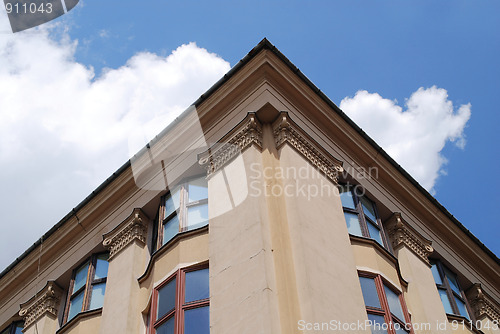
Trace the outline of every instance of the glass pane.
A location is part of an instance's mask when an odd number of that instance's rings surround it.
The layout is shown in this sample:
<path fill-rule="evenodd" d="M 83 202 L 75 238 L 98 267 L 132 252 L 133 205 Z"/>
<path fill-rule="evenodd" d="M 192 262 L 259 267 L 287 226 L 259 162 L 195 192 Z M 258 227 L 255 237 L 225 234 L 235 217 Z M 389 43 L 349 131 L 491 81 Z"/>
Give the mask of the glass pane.
<path fill-rule="evenodd" d="M 209 306 L 197 308 L 194 309 L 186 310 L 184 314 L 185 318 L 185 322 L 184 325 L 185 329 L 184 334 L 210 334 L 209 315 Z"/>
<path fill-rule="evenodd" d="M 14 334 L 22 334 L 22 331 L 24 327 L 24 324 L 22 323 L 17 323 L 16 325 Z"/>
<path fill-rule="evenodd" d="M 161 288 L 158 292 L 158 304 L 157 319 L 159 319 L 170 312 L 170 311 L 174 309 L 175 305 L 176 287 L 176 279 L 174 279 Z"/>
<path fill-rule="evenodd" d="M 90 305 L 89 309 L 95 309 L 103 307 L 103 303 L 105 292 L 106 283 L 99 283 L 101 284 L 97 284 L 93 285 L 91 298 Z"/>
<path fill-rule="evenodd" d="M 381 308 L 379 299 L 378 294 L 376 288 L 374 279 L 370 278 L 363 277 L 359 277 L 360 282 L 365 303 L 366 306 L 376 307 L 377 308 Z"/>
<path fill-rule="evenodd" d="M 436 264 L 432 264 L 431 270 L 436 284 L 442 285 L 443 284 L 441 278 Z"/>
<path fill-rule="evenodd" d="M 446 313 L 450 314 L 454 314 L 453 310 L 452 309 L 450 301 L 447 294 L 446 290 L 442 289 L 438 289 L 440 297 Z"/>
<path fill-rule="evenodd" d="M 208 198 L 208 187 L 207 180 L 204 178 L 198 178 L 200 179 L 193 180 L 189 182 L 188 187 L 188 194 L 189 202 L 197 201 Z"/>
<path fill-rule="evenodd" d="M 68 321 L 72 319 L 75 316 L 82 311 L 82 307 L 84 294 L 84 291 L 82 291 L 73 298 L 70 302 L 70 308 L 69 310 Z"/>
<path fill-rule="evenodd" d="M 87 275 L 88 269 L 88 262 L 78 269 L 75 275 L 75 279 L 74 283 L 73 292 L 77 291 L 79 289 L 86 284 Z"/>
<path fill-rule="evenodd" d="M 179 221 L 177 215 L 173 216 L 168 222 L 164 223 L 163 228 L 163 244 L 165 244 L 170 240 L 178 233 L 179 233 Z"/>
<path fill-rule="evenodd" d="M 107 277 L 108 267 L 108 254 L 102 254 L 97 257 L 95 274 L 94 279 L 95 280 Z"/>
<path fill-rule="evenodd" d="M 372 202 L 365 197 L 360 197 L 360 199 L 362 206 L 364 214 L 373 221 L 377 221 L 376 220 L 375 210 Z"/>
<path fill-rule="evenodd" d="M 165 203 L 165 213 L 163 219 L 166 219 L 171 214 L 175 211 L 178 210 L 180 201 L 180 187 L 176 187 L 166 198 Z"/>
<path fill-rule="evenodd" d="M 156 329 L 156 334 L 174 334 L 174 317 L 172 317 L 169 319 L 161 325 Z"/>
<path fill-rule="evenodd" d="M 185 277 L 185 301 L 186 303 L 203 299 L 209 298 L 209 269 L 207 268 L 201 270 L 186 272 Z"/>
<path fill-rule="evenodd" d="M 456 275 L 446 268 L 444 268 L 444 271 L 447 278 L 453 291 L 454 291 L 459 294 L 460 294 L 460 290 Z"/>
<path fill-rule="evenodd" d="M 357 215 L 355 214 L 344 212 L 344 214 L 348 230 L 349 233 L 354 235 L 361 236 L 362 236 L 362 234 L 359 221 Z"/>
<path fill-rule="evenodd" d="M 370 237 L 376 241 L 381 245 L 383 245 L 383 244 L 380 231 L 378 227 L 368 221 L 367 222 L 368 228 L 370 235 Z"/>
<path fill-rule="evenodd" d="M 469 316 L 466 307 L 465 303 L 462 300 L 455 296 L 455 300 L 459 310 L 460 315 L 469 318 Z"/>
<path fill-rule="evenodd" d="M 410 332 L 404 329 L 404 325 L 400 325 L 397 323 L 394 324 L 396 334 L 406 334 Z"/>
<path fill-rule="evenodd" d="M 385 329 L 384 329 L 386 325 L 385 324 L 384 316 L 371 314 L 368 314 L 368 318 L 370 321 L 371 328 L 371 332 L 374 334 L 387 334 L 387 330 Z"/>
<path fill-rule="evenodd" d="M 405 322 L 405 318 L 402 309 L 400 301 L 398 295 L 386 286 L 384 286 L 385 291 L 390 310 L 393 315 L 403 322 Z"/>
<path fill-rule="evenodd" d="M 189 207 L 188 210 L 188 224 L 187 229 L 189 230 L 197 228 L 206 225 L 208 222 L 208 204 L 201 204 L 203 205 L 198 205 Z"/>
<path fill-rule="evenodd" d="M 350 191 L 349 187 L 345 186 L 341 186 L 340 188 L 339 186 L 339 191 L 342 204 L 342 206 L 348 208 L 355 209 L 355 206 L 354 201 L 352 196 L 352 192 Z"/>

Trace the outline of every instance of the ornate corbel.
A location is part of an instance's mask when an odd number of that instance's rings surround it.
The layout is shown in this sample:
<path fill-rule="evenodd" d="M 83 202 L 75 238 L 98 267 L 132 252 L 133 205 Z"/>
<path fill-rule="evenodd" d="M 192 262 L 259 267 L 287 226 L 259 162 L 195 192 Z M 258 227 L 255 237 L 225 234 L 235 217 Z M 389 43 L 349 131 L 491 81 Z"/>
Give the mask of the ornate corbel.
<path fill-rule="evenodd" d="M 396 250 L 403 246 L 407 247 L 427 264 L 430 265 L 428 257 L 433 251 L 432 242 L 426 239 L 406 222 L 402 218 L 400 213 L 394 213 L 385 224 L 385 227 L 388 233 L 393 249 Z"/>
<path fill-rule="evenodd" d="M 338 184 L 338 177 L 343 171 L 342 162 L 332 156 L 317 143 L 310 136 L 291 120 L 287 112 L 282 111 L 276 120 L 273 125 L 273 132 L 275 140 L 275 144 L 278 151 L 286 142 L 322 173 L 334 183 Z"/>
<path fill-rule="evenodd" d="M 480 320 L 485 316 L 489 317 L 493 321 L 500 324 L 500 306 L 487 294 L 483 290 L 481 284 L 477 283 L 468 289 L 466 293 L 467 299 L 474 315 L 475 319 Z"/>
<path fill-rule="evenodd" d="M 243 121 L 242 121 L 228 133 L 219 140 L 217 144 L 214 145 L 206 151 L 198 155 L 199 164 L 206 167 L 208 178 L 248 147 L 254 145 L 261 150 L 262 148 L 262 126 L 260 122 L 257 118 L 255 112 L 249 112 Z"/>
<path fill-rule="evenodd" d="M 48 281 L 44 288 L 28 301 L 22 304 L 19 314 L 24 320 L 24 328 L 26 329 L 39 319 L 47 314 L 55 320 L 57 317 L 59 302 L 61 300 L 62 290 L 54 281 Z"/>
<path fill-rule="evenodd" d="M 109 259 L 110 260 L 129 244 L 136 240 L 142 244 L 146 244 L 148 218 L 142 210 L 138 208 L 133 210 L 132 214 L 115 228 L 103 236 L 103 246 L 110 250 Z"/>

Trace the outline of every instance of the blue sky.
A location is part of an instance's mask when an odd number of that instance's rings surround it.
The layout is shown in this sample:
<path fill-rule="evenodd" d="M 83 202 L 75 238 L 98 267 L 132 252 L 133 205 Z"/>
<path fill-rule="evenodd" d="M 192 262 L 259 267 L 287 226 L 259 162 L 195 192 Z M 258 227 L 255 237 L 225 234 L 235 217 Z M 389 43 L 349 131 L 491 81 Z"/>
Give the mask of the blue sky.
<path fill-rule="evenodd" d="M 429 141 L 414 141 L 411 137 L 404 139 L 420 147 L 408 153 L 404 167 L 441 161 L 434 171 L 438 177 L 427 176 L 427 187 L 444 206 L 496 254 L 500 254 L 498 218 L 495 213 L 500 199 L 498 193 L 499 131 L 500 118 L 496 101 L 500 87 L 500 2 L 496 1 L 245 1 L 166 1 L 155 0 L 135 1 L 105 1 L 83 0 L 69 13 L 47 25 L 13 36 L 4 30 L 0 32 L 0 45 L 19 45 L 18 51 L 30 63 L 46 56 L 49 86 L 64 77 L 65 82 L 74 82 L 67 73 L 85 77 L 93 67 L 95 76 L 76 85 L 93 100 L 103 99 L 98 86 L 112 87 L 124 83 L 121 74 L 157 64 L 177 50 L 178 59 L 187 53 L 199 60 L 198 67 L 212 69 L 201 76 L 199 86 L 168 107 L 176 112 L 193 101 L 262 39 L 266 37 L 336 104 L 354 108 L 357 104 L 347 103 L 371 97 L 381 105 L 391 109 L 396 124 L 404 124 L 401 112 L 407 110 L 406 101 L 415 101 L 418 106 L 410 111 L 416 115 L 432 101 L 441 101 L 444 109 L 452 103 L 453 114 L 441 117 L 429 126 Z M 83 145 L 68 134 L 61 137 L 49 135 L 45 144 L 58 149 L 41 148 L 32 155 L 43 154 L 46 160 L 31 161 L 17 156 L 0 156 L 0 166 L 36 163 L 41 167 L 58 171 L 48 180 L 41 175 L 32 178 L 41 183 L 34 188 L 54 187 L 46 193 L 36 193 L 25 177 L 6 167 L 9 183 L 4 187 L 2 212 L 26 200 L 26 192 L 35 204 L 36 212 L 13 216 L 21 227 L 11 227 L 6 236 L 17 243 L 11 250 L 2 245 L 0 267 L 5 267 L 83 199 L 128 158 L 125 146 L 106 163 L 98 145 L 121 145 L 117 139 L 125 129 L 116 128 L 109 132 L 107 141 L 97 141 L 78 158 L 70 159 L 64 154 L 74 154 Z M 58 123 L 63 114 L 63 100 L 60 114 L 39 118 L 46 128 L 37 130 L 36 125 L 28 122 L 27 128 L 43 133 L 66 126 Z M 377 140 L 379 136 L 389 146 L 400 139 L 385 134 L 392 127 L 371 129 L 373 123 L 359 125 Z M 6 95 L 0 95 L 0 118 L 29 107 L 6 102 Z M 33 75 L 21 65 L 4 75 L 4 83 Z M 39 49 L 48 53 L 29 52 L 22 45 L 35 39 L 44 40 Z M 73 185 L 65 200 L 58 198 L 58 184 L 69 184 Z M 179 87 L 188 90 L 196 76 L 187 77 Z M 426 130 L 426 117 L 415 116 L 419 127 Z M 352 110 L 352 116 L 367 117 L 367 111 Z M 82 156 L 95 160 L 86 171 Z M 43 114 L 47 108 L 40 104 L 31 109 Z M 11 64 L 12 59 L 2 54 L 0 63 Z M 20 231 L 29 231 L 22 240 L 15 240 Z M 427 150 L 427 145 L 434 140 L 438 142 L 433 149 Z M 63 88 L 59 94 L 77 94 Z M 66 63 L 65 68 L 51 71 L 61 63 Z M 179 51 L 179 47 L 190 42 L 194 44 Z M 178 60 L 182 69 L 190 62 Z M 2 129 L 5 144 L 9 132 Z M 35 228 L 31 226 L 34 216 L 38 222 Z M 20 152 L 31 144 L 26 141 Z M 413 96 L 423 86 L 422 94 Z M 452 121 L 457 123 L 455 127 L 448 126 Z M 32 69 L 42 65 L 33 63 Z"/>

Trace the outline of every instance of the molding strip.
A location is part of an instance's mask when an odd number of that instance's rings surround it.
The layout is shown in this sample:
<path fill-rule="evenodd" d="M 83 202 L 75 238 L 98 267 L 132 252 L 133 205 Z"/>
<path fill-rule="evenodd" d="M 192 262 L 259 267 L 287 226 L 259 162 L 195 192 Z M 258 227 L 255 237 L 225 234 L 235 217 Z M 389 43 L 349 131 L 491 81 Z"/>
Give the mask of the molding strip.
<path fill-rule="evenodd" d="M 432 246 L 432 242 L 425 238 L 405 221 L 403 220 L 401 213 L 395 212 L 384 225 L 387 231 L 392 244 L 393 249 L 396 250 L 401 247 L 406 246 L 428 265 L 430 265 L 428 257 L 432 254 L 434 250 Z"/>
<path fill-rule="evenodd" d="M 262 125 L 256 116 L 256 112 L 249 112 L 245 118 L 235 127 L 231 131 L 225 135 L 214 145 L 206 151 L 198 155 L 199 164 L 205 166 L 208 178 L 220 169 L 248 147 L 255 144 L 262 151 Z"/>
<path fill-rule="evenodd" d="M 29 327 L 39 319 L 47 314 L 55 319 L 57 318 L 58 309 L 62 294 L 62 289 L 53 281 L 48 281 L 44 288 L 29 300 L 21 305 L 21 309 L 18 314 L 24 319 L 24 329 Z"/>
<path fill-rule="evenodd" d="M 342 162 L 333 157 L 330 153 L 325 150 L 313 139 L 294 122 L 290 118 L 287 111 L 282 111 L 273 125 L 273 131 L 276 147 L 279 150 L 286 142 L 299 153 L 315 167 L 335 184 L 338 184 L 338 177 L 343 171 Z"/>
<path fill-rule="evenodd" d="M 124 248 L 135 240 L 137 240 L 142 244 L 146 245 L 147 231 L 147 223 L 149 219 L 141 209 L 135 208 L 130 216 L 111 231 L 103 235 L 103 243 L 104 247 L 110 250 L 109 259 L 110 260 Z"/>
<path fill-rule="evenodd" d="M 489 317 L 493 321 L 500 324 L 500 307 L 489 295 L 484 292 L 480 283 L 475 283 L 466 293 L 467 299 L 476 319 L 478 320 L 485 316 Z"/>

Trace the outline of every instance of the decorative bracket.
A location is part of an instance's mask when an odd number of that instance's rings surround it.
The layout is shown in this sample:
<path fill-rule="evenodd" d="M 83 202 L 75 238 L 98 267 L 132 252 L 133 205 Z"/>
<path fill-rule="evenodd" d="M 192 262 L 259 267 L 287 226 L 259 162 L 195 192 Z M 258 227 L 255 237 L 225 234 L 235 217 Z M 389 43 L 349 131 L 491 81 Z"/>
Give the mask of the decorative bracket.
<path fill-rule="evenodd" d="M 294 122 L 290 119 L 288 112 L 282 111 L 273 125 L 273 131 L 276 147 L 279 150 L 286 142 L 305 158 L 314 166 L 334 183 L 338 184 L 338 177 L 344 170 L 342 166 L 342 162 L 334 158 L 317 143 L 304 131 Z"/>
<path fill-rule="evenodd" d="M 253 145 L 257 146 L 261 151 L 262 147 L 262 126 L 256 116 L 256 112 L 249 112 L 243 121 L 242 121 L 228 133 L 219 140 L 217 144 L 214 145 L 206 151 L 198 155 L 199 164 L 205 166 L 207 173 L 207 177 L 209 177 L 215 173 L 249 146 Z"/>
<path fill-rule="evenodd" d="M 111 231 L 103 235 L 103 246 L 110 250 L 109 261 L 111 259 L 129 244 L 136 240 L 143 244 L 146 244 L 147 230 L 147 223 L 149 219 L 141 209 L 137 208 L 133 210 L 131 215 Z"/>
<path fill-rule="evenodd" d="M 57 316 L 59 303 L 62 293 L 62 289 L 53 281 L 48 281 L 44 288 L 29 300 L 21 305 L 21 309 L 18 314 L 24 319 L 24 328 L 26 329 L 47 313 L 56 320 Z"/>
<path fill-rule="evenodd" d="M 477 283 L 467 290 L 466 295 L 473 313 L 474 313 L 475 319 L 479 320 L 485 316 L 487 316 L 493 321 L 500 324 L 500 306 L 487 294 L 483 290 L 481 284 Z"/>
<path fill-rule="evenodd" d="M 394 213 L 385 224 L 386 229 L 389 235 L 389 239 L 391 240 L 393 249 L 396 250 L 403 246 L 407 247 L 423 260 L 426 264 L 430 265 L 428 257 L 434 250 L 432 246 L 431 247 L 432 242 L 425 238 L 407 223 L 403 219 L 400 213 Z"/>

